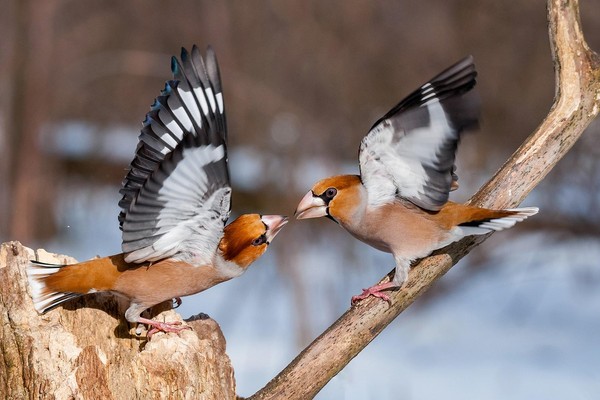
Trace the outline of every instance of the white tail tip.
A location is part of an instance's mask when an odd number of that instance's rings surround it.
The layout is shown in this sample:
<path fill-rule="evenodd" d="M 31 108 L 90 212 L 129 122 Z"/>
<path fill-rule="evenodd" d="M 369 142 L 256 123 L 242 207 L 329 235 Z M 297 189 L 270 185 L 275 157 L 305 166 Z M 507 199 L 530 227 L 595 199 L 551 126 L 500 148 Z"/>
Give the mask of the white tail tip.
<path fill-rule="evenodd" d="M 512 227 L 518 222 L 522 221 L 529 217 L 538 213 L 539 209 L 535 207 L 528 208 L 523 208 L 507 209 L 504 211 L 510 211 L 516 213 L 509 216 L 490 220 L 483 223 L 478 226 L 481 228 L 488 229 L 498 231 Z"/>
<path fill-rule="evenodd" d="M 59 271 L 64 265 L 58 265 L 48 264 L 31 260 L 26 269 L 33 302 L 36 309 L 39 313 L 44 313 L 55 307 L 63 302 L 79 296 L 81 294 L 73 293 L 66 293 L 50 291 L 46 285 L 46 278 Z"/>

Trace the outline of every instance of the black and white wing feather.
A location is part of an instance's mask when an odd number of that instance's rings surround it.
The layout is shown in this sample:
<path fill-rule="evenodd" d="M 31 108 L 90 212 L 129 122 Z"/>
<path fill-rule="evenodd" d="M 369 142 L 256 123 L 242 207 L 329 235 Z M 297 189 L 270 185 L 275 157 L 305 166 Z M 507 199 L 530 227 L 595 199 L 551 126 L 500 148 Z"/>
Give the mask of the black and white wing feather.
<path fill-rule="evenodd" d="M 190 53 L 182 49 L 180 62 L 173 56 L 172 61 L 173 80 L 167 82 L 161 94 L 155 101 L 143 124 L 135 157 L 125 178 L 120 192 L 123 196 L 119 204 L 122 209 L 119 218 L 122 235 L 122 247 L 127 262 L 155 261 L 168 257 L 190 260 L 197 264 L 210 262 L 223 232 L 223 227 L 229 216 L 231 192 L 227 162 L 226 133 L 226 124 L 219 70 L 215 55 L 210 47 L 207 51 L 205 63 L 195 45 Z"/>
<path fill-rule="evenodd" d="M 454 174 L 455 155 L 461 132 L 477 125 L 480 112 L 479 100 L 472 89 L 475 85 L 476 73 L 472 57 L 467 57 L 445 70 L 405 98 L 374 124 L 367 136 L 363 138 L 359 152 L 361 179 L 367 189 L 370 205 L 378 205 L 390 202 L 399 196 L 422 208 L 436 212 L 447 202 L 453 181 L 457 178 Z"/>

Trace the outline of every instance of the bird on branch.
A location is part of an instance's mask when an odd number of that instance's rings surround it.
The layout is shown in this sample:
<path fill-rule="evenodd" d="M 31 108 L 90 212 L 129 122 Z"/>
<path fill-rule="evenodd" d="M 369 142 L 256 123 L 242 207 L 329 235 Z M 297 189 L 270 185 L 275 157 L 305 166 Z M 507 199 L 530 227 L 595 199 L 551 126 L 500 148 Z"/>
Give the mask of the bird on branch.
<path fill-rule="evenodd" d="M 359 150 L 360 175 L 347 175 L 330 177 L 318 181 L 298 204 L 295 215 L 299 219 L 327 217 L 340 225 L 356 238 L 384 252 L 392 253 L 396 264 L 394 277 L 391 281 L 373 286 L 352 297 L 352 303 L 373 296 L 389 301 L 389 297 L 384 291 L 401 287 L 406 280 L 412 261 L 429 255 L 433 251 L 470 235 L 480 235 L 508 228 L 538 212 L 536 207 L 499 210 L 486 209 L 448 201 L 450 192 L 458 187 L 455 162 L 455 156 L 461 133 L 478 125 L 480 110 L 480 102 L 474 90 L 477 75 L 472 57 L 466 57 L 439 74 L 406 97 L 376 122 L 361 142 Z"/>

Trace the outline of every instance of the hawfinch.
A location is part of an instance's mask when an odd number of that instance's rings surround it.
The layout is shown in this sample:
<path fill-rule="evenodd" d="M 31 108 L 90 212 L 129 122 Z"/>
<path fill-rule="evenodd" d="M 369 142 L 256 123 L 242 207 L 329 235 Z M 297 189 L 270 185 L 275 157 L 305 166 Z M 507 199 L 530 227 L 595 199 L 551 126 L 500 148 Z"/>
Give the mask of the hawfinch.
<path fill-rule="evenodd" d="M 467 57 L 439 74 L 401 101 L 374 124 L 368 134 L 362 139 L 359 151 L 360 175 L 347 175 L 331 177 L 318 181 L 299 203 L 295 214 L 298 219 L 327 217 L 340 225 L 356 238 L 382 251 L 392 253 L 396 266 L 394 278 L 389 282 L 364 289 L 363 293 L 352 298 L 353 303 L 371 295 L 389 301 L 383 290 L 401 287 L 407 278 L 411 262 L 466 236 L 483 234 L 507 228 L 538 212 L 538 208 L 524 208 L 500 210 L 485 209 L 448 201 L 450 191 L 458 187 L 455 172 L 455 154 L 462 131 L 477 126 L 480 110 L 479 102 L 474 90 L 476 73 L 472 57 Z"/>
<path fill-rule="evenodd" d="M 124 315 L 128 322 L 151 325 L 150 336 L 157 331 L 176 332 L 184 328 L 177 323 L 164 323 L 140 317 L 143 311 L 161 302 L 197 293 L 240 275 L 267 250 L 268 245 L 287 222 L 285 216 L 250 214 L 241 216 L 225 227 L 230 214 L 231 194 L 227 154 L 227 131 L 219 69 L 213 50 L 209 47 L 204 61 L 195 45 L 190 54 L 182 48 L 180 61 L 173 57 L 170 64 L 175 79 L 166 82 L 165 88 L 156 99 L 144 121 L 134 159 L 122 184 L 119 216 L 123 253 L 70 265 L 51 265 L 33 261 L 27 270 L 35 308 L 43 313 L 66 301 L 88 293 L 109 292 L 126 298 L 130 304 Z M 137 334 L 142 332 L 138 325 Z"/>

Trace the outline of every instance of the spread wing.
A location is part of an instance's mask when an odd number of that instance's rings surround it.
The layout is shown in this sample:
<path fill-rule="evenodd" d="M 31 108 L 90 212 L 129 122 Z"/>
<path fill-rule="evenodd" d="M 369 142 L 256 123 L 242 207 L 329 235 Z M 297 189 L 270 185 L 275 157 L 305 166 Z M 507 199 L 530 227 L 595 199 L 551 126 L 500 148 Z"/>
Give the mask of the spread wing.
<path fill-rule="evenodd" d="M 436 211 L 447 202 L 452 185 L 458 179 L 454 173 L 455 155 L 461 132 L 477 125 L 480 112 L 479 101 L 474 91 L 476 73 L 472 57 L 467 57 L 445 70 L 405 98 L 374 124 L 367 136 L 363 138 L 359 152 L 359 159 L 362 182 L 367 189 L 370 205 L 378 205 L 392 201 L 397 197 L 401 197 L 424 209 Z"/>
<path fill-rule="evenodd" d="M 122 232 L 122 249 L 126 256 L 125 261 L 138 263 L 172 257 L 183 259 L 193 259 L 196 263 L 210 262 L 223 232 L 223 227 L 229 216 L 231 192 L 227 161 L 226 136 L 226 124 L 219 70 L 214 52 L 208 48 L 205 63 L 195 45 L 190 53 L 182 49 L 180 62 L 173 56 L 172 63 L 173 80 L 167 82 L 164 89 L 156 99 L 144 121 L 134 159 L 122 184 L 119 221 Z"/>

